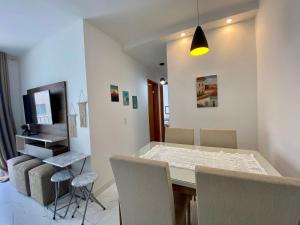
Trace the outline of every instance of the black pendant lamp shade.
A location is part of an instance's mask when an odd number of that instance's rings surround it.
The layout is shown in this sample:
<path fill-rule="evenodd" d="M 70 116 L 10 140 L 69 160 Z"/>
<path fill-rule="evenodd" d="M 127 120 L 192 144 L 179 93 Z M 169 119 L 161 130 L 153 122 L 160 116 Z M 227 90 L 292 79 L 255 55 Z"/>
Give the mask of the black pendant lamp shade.
<path fill-rule="evenodd" d="M 197 26 L 195 33 L 193 37 L 192 43 L 191 46 L 190 55 L 195 56 L 200 56 L 208 53 L 209 52 L 209 48 L 207 40 L 205 36 L 204 32 L 200 26 Z"/>

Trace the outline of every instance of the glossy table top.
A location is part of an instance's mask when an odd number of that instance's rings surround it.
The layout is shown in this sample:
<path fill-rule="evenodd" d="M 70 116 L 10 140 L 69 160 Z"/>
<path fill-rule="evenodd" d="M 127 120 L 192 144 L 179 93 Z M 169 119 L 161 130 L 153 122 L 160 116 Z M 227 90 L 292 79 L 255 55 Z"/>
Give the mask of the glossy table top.
<path fill-rule="evenodd" d="M 214 147 L 210 147 L 191 145 L 174 144 L 170 143 L 155 142 L 151 142 L 136 152 L 135 156 L 138 157 L 142 156 L 151 150 L 154 146 L 158 145 L 188 149 L 209 152 L 220 152 L 222 151 L 226 153 L 252 154 L 257 161 L 260 165 L 265 170 L 268 175 L 273 176 L 281 176 L 279 172 L 265 159 L 261 155 L 259 152 L 250 150 L 233 149 Z M 194 188 L 196 187 L 195 176 L 195 171 L 191 169 L 182 168 L 170 166 L 170 172 L 171 178 L 173 183 L 179 185 Z"/>
<path fill-rule="evenodd" d="M 58 167 L 63 168 L 67 167 L 75 163 L 88 157 L 90 156 L 88 155 L 83 153 L 79 153 L 70 151 L 53 157 L 48 158 L 42 161 L 44 162 Z"/>

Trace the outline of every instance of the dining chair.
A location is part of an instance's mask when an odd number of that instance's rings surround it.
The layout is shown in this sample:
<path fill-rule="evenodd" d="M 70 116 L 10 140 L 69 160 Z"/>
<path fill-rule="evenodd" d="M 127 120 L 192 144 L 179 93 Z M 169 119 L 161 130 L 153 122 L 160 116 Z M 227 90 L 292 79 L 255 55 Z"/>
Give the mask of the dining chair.
<path fill-rule="evenodd" d="M 186 213 L 178 210 L 178 209 L 188 205 L 188 199 L 183 199 L 181 194 L 178 199 L 176 195 L 175 202 L 173 194 L 168 163 L 124 156 L 112 156 L 110 160 L 114 175 L 119 195 L 120 210 L 121 216 L 121 221 L 122 225 L 172 225 L 185 224 L 185 219 L 182 220 L 182 215 Z M 180 218 L 175 218 L 175 211 L 180 214 Z M 177 198 L 181 203 L 176 202 Z"/>
<path fill-rule="evenodd" d="M 263 225 L 298 225 L 300 222 L 300 179 L 270 176 L 232 171 L 196 166 L 197 195 L 198 217 L 198 225 Z"/>
<path fill-rule="evenodd" d="M 184 144 L 190 145 L 194 145 L 194 129 L 173 128 L 172 128 L 166 128 L 165 131 L 165 142 L 169 143 Z"/>
<path fill-rule="evenodd" d="M 226 129 L 200 129 L 200 144 L 201 146 L 218 147 L 228 148 L 237 149 L 237 137 L 236 130 Z"/>

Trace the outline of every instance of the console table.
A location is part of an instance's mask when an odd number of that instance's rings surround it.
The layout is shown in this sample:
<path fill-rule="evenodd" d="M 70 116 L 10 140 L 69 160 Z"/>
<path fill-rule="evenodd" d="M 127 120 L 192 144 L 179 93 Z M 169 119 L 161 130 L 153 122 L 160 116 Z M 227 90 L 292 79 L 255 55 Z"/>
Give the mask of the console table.
<path fill-rule="evenodd" d="M 28 155 L 42 159 L 45 159 L 68 151 L 68 139 L 67 137 L 57 136 L 48 134 L 44 134 L 40 134 L 27 136 L 25 135 L 16 135 L 16 142 L 17 150 L 19 153 Z"/>

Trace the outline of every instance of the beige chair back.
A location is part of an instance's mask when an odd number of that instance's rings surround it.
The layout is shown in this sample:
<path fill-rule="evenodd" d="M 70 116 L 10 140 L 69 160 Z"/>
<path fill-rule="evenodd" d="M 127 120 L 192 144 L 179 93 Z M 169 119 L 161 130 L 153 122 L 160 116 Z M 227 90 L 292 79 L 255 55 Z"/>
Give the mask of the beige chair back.
<path fill-rule="evenodd" d="M 123 225 L 175 225 L 175 220 L 174 201 L 170 177 L 169 168 L 167 163 L 129 157 L 121 156 L 113 156 L 110 160 L 114 175 L 118 191 Z"/>
<path fill-rule="evenodd" d="M 196 169 L 197 193 L 198 217 L 198 225 L 298 225 L 300 221 L 300 181 L 295 179 L 269 176 L 245 173 L 208 168 L 198 166 Z"/>
<path fill-rule="evenodd" d="M 181 144 L 194 145 L 194 129 L 173 128 L 166 128 L 165 133 L 165 142 L 170 143 Z"/>
<path fill-rule="evenodd" d="M 215 129 L 200 129 L 200 145 L 203 146 L 217 147 L 230 148 L 236 149 L 237 147 L 237 139 L 236 130 Z"/>

